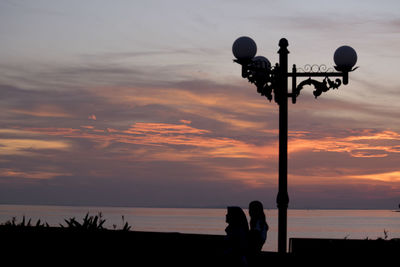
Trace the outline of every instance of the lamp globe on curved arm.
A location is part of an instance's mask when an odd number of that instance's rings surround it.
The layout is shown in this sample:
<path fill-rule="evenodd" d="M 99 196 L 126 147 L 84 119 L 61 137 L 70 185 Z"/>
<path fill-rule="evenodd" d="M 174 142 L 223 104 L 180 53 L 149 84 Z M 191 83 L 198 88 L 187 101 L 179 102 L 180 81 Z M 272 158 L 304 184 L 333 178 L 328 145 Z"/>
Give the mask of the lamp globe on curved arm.
<path fill-rule="evenodd" d="M 271 68 L 271 64 L 270 62 L 266 57 L 262 56 L 257 56 L 252 59 L 252 61 L 260 68 L 270 70 Z"/>
<path fill-rule="evenodd" d="M 252 59 L 253 59 L 257 52 L 257 48 L 256 44 L 252 38 L 246 36 L 242 36 L 235 40 L 233 44 L 232 49 L 233 54 L 238 61 L 248 61 Z"/>
<path fill-rule="evenodd" d="M 336 65 L 334 68 L 338 71 L 344 72 L 343 73 L 343 83 L 344 85 L 348 84 L 348 73 L 351 71 L 355 70 L 357 68 L 353 68 L 355 65 L 357 61 L 357 54 L 355 50 L 352 47 L 348 46 L 341 46 L 335 51 L 334 56 L 334 61 Z"/>
<path fill-rule="evenodd" d="M 335 68 L 336 70 L 344 72 L 348 72 L 353 70 L 352 68 L 354 67 L 357 61 L 357 54 L 355 50 L 352 47 L 348 46 L 341 46 L 335 51 L 334 56 L 334 61 L 336 65 Z"/>

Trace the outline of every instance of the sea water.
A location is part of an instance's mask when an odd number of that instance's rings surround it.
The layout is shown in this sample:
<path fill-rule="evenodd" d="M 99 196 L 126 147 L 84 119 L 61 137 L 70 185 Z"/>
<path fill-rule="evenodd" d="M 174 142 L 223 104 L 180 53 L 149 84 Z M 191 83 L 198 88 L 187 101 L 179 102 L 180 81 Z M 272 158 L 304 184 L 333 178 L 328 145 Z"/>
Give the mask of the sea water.
<path fill-rule="evenodd" d="M 67 225 L 64 220 L 75 217 L 78 222 L 82 220 L 86 214 L 93 215 L 101 215 L 105 220 L 104 227 L 111 229 L 122 229 L 126 222 L 131 226 L 131 230 L 142 231 L 167 232 L 193 233 L 204 234 L 225 235 L 226 224 L 225 219 L 226 209 L 148 208 L 112 207 L 87 207 L 65 206 L 39 206 L 17 205 L 0 205 L 0 223 L 4 223 L 15 217 L 17 223 L 21 222 L 24 215 L 27 219 L 32 219 L 32 224 L 36 223 L 39 218 L 42 222 L 46 222 L 51 226 Z M 400 238 L 400 213 L 389 210 L 292 210 L 288 209 L 288 238 L 297 237 L 355 239 Z M 278 211 L 273 209 L 265 211 L 269 228 L 267 241 L 263 248 L 264 251 L 277 251 Z M 248 210 L 244 212 L 248 215 Z"/>

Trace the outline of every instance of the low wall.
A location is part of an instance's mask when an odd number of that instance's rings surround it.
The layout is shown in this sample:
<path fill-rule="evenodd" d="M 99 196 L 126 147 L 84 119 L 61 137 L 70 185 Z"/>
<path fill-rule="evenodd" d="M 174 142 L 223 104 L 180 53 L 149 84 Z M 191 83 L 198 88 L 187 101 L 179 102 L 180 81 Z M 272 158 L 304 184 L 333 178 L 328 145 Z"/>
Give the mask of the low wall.
<path fill-rule="evenodd" d="M 37 228 L 33 227 L 17 228 L 8 228 L 0 227 L 0 258 L 5 262 L 19 266 L 23 264 L 28 266 L 59 265 L 86 265 L 93 266 L 97 264 L 116 266 L 122 265 L 137 266 L 227 266 L 224 256 L 225 246 L 225 236 L 213 235 L 149 232 L 108 230 L 100 231 L 81 231 L 52 227 Z M 260 255 L 257 266 L 277 266 L 297 264 L 303 264 L 319 266 L 323 263 L 330 262 L 342 263 L 347 262 L 368 262 L 372 259 L 381 262 L 390 262 L 400 257 L 400 240 L 359 240 L 337 239 L 291 238 L 289 242 L 290 246 L 290 254 L 280 254 L 273 252 L 264 252 Z"/>
<path fill-rule="evenodd" d="M 351 259 L 354 261 L 367 262 L 371 261 L 386 262 L 390 262 L 393 260 L 397 261 L 400 257 L 400 239 L 383 240 L 383 239 L 372 240 L 364 239 L 366 240 L 356 239 L 330 239 L 308 238 L 290 238 L 289 243 L 289 251 L 294 257 L 303 259 L 308 258 L 323 258 L 327 261 L 341 261 Z"/>
<path fill-rule="evenodd" d="M 134 231 L 79 231 L 57 228 L 30 229 L 26 228 L 4 231 L 0 230 L 0 257 L 4 262 L 36 264 L 57 262 L 63 265 L 67 263 L 74 264 L 85 262 L 91 265 L 107 262 L 113 265 L 148 266 L 161 266 L 166 264 L 184 266 L 205 266 L 213 261 L 219 267 L 223 260 L 224 242 L 224 236 L 171 233 L 140 232 Z"/>

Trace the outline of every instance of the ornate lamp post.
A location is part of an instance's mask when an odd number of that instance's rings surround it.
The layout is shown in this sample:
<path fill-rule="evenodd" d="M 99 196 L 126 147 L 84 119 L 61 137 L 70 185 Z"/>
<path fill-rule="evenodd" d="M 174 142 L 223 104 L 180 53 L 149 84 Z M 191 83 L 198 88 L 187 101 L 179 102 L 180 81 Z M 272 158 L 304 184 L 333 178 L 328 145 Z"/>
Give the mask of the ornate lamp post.
<path fill-rule="evenodd" d="M 277 196 L 278 218 L 278 252 L 282 253 L 286 253 L 287 241 L 287 211 L 289 200 L 287 189 L 287 157 L 288 123 L 288 98 L 292 98 L 292 103 L 296 103 L 296 99 L 305 85 L 313 85 L 315 89 L 313 93 L 316 98 L 331 89 L 337 89 L 343 83 L 344 85 L 348 84 L 348 73 L 355 70 L 355 66 L 357 59 L 357 55 L 354 49 L 348 46 L 342 46 L 337 49 L 334 54 L 334 59 L 336 72 L 332 69 L 328 68 L 324 65 L 307 65 L 302 69 L 297 69 L 296 65 L 293 65 L 292 72 L 288 72 L 288 41 L 283 37 L 279 42 L 279 62 L 273 68 L 268 59 L 262 56 L 255 56 L 257 52 L 257 47 L 255 42 L 249 37 L 244 36 L 237 39 L 233 44 L 232 51 L 236 58 L 234 61 L 242 66 L 242 77 L 247 79 L 257 87 L 257 92 L 264 96 L 270 101 L 274 98 L 275 102 L 279 105 L 279 187 Z M 292 89 L 290 93 L 288 91 L 288 77 L 292 78 Z M 297 83 L 298 77 L 309 78 Z M 320 81 L 312 79 L 312 77 L 320 77 L 324 79 Z M 329 77 L 338 77 L 333 82 Z M 338 78 L 342 77 L 342 81 Z"/>

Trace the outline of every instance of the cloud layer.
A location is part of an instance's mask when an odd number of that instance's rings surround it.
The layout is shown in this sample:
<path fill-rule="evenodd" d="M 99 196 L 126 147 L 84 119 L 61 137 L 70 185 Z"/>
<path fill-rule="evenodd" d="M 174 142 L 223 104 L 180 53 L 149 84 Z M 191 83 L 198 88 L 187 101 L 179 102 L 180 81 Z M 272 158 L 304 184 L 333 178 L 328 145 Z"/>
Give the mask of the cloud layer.
<path fill-rule="evenodd" d="M 235 204 L 245 206 L 250 200 L 261 199 L 267 207 L 275 207 L 278 179 L 278 106 L 257 95 L 255 87 L 240 78 L 240 66 L 232 63 L 231 44 L 238 36 L 247 35 L 257 40 L 258 54 L 266 55 L 272 63 L 277 61 L 278 40 L 283 37 L 289 40 L 290 64 L 332 64 L 332 53 L 342 44 L 352 45 L 359 55 L 358 70 L 351 73 L 349 85 L 327 92 L 316 100 L 308 87 L 303 90 L 296 104 L 289 107 L 289 177 L 290 207 L 307 208 L 390 208 L 398 206 L 400 192 L 399 167 L 400 138 L 398 86 L 400 82 L 397 68 L 399 53 L 399 10 L 397 1 L 389 1 L 384 5 L 370 1 L 363 2 L 348 0 L 329 5 L 323 1 L 298 2 L 288 1 L 254 1 L 250 4 L 238 1 L 214 1 L 204 2 L 172 0 L 164 3 L 148 1 L 96 1 L 95 13 L 92 3 L 79 1 L 35 3 L 1 2 L 0 101 L 0 203 L 147 206 L 201 206 L 218 207 Z"/>
<path fill-rule="evenodd" d="M 72 92 L 65 90 L 56 92 L 18 88 L 14 86 L 1 86 L 3 119 L 0 134 L 0 172 L 2 187 L 1 202 L 115 205 L 174 206 L 222 206 L 234 202 L 247 201 L 256 197 L 264 200 L 269 207 L 274 207 L 277 184 L 278 149 L 277 106 L 235 85 L 199 80 L 176 81 L 171 81 L 164 87 L 148 84 L 144 87 L 136 86 L 78 88 Z M 316 199 L 320 199 L 325 207 L 383 207 L 395 199 L 400 189 L 398 162 L 400 150 L 400 133 L 394 130 L 369 128 L 370 122 L 361 119 L 374 111 L 337 100 L 314 99 L 306 94 L 301 105 L 291 107 L 289 141 L 289 186 L 294 207 L 311 207 Z M 338 117 L 334 110 L 338 107 L 349 113 L 360 113 L 359 119 Z M 312 108 L 316 106 L 325 112 L 314 112 Z M 340 202 L 344 195 L 350 202 Z M 16 190 L 22 190 L 23 197 Z M 329 196 L 323 195 L 328 190 Z"/>

